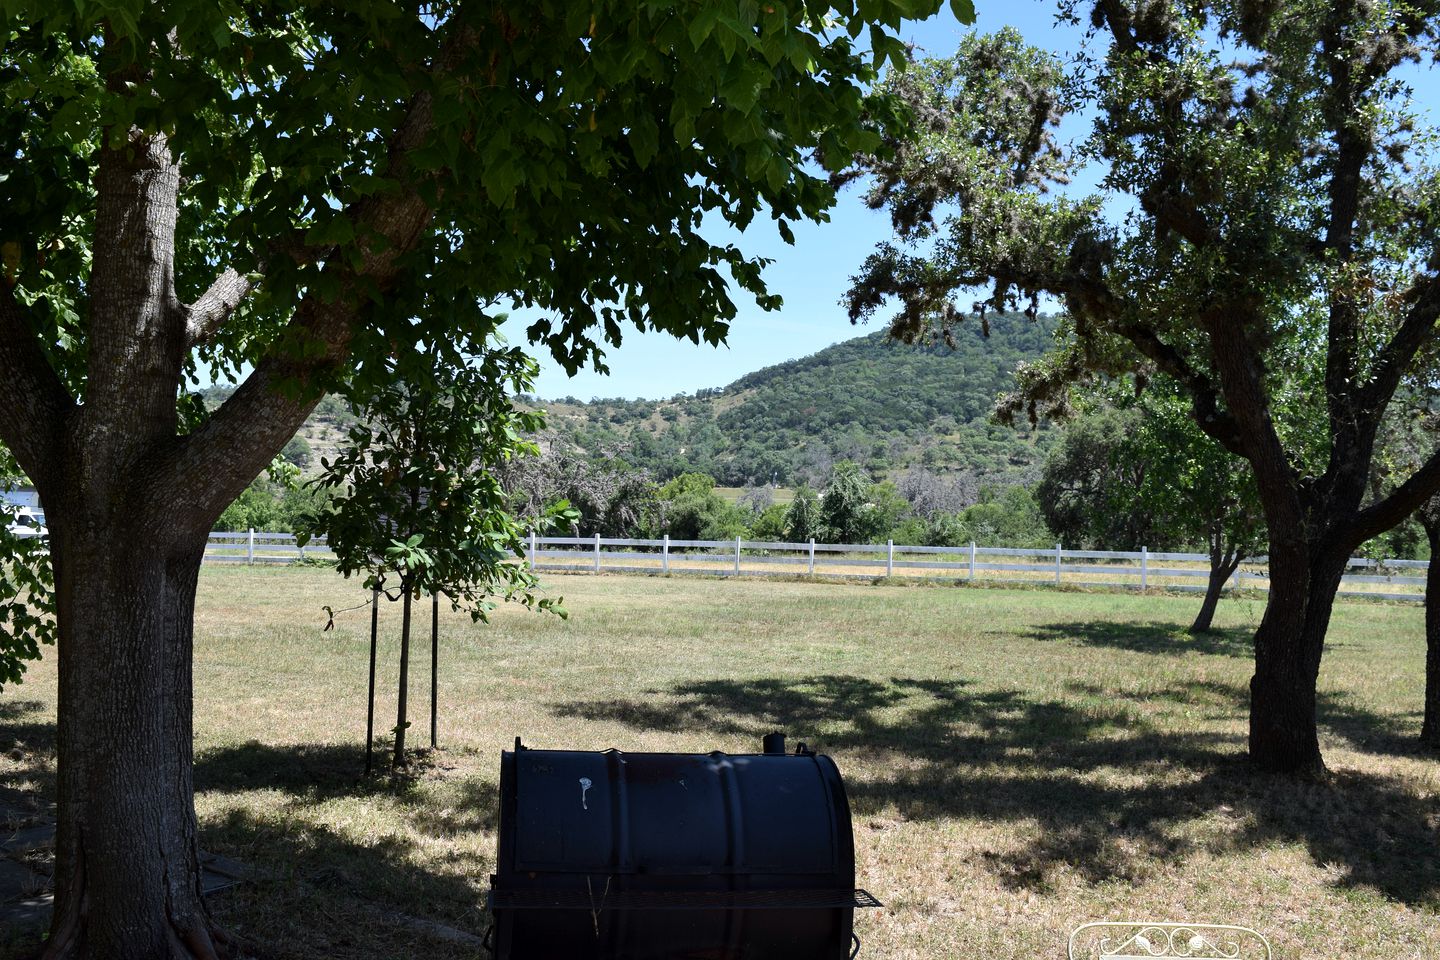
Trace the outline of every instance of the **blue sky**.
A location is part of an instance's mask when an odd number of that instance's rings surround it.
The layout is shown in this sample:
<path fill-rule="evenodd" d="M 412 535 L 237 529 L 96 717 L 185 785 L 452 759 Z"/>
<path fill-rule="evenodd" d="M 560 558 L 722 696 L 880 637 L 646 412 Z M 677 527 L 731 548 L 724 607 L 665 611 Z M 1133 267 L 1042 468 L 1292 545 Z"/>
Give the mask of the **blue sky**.
<path fill-rule="evenodd" d="M 767 217 L 758 217 L 750 230 L 740 236 L 723 226 L 714 239 L 735 242 L 746 254 L 773 260 L 765 273 L 770 289 L 785 299 L 780 311 L 764 312 L 743 294 L 735 297 L 739 314 L 732 324 L 727 344 L 718 348 L 675 340 L 663 334 L 642 334 L 629 327 L 622 346 L 608 351 L 609 376 L 586 370 L 571 378 L 545 354 L 538 357 L 542 367 L 536 390 L 542 398 L 579 397 L 662 398 L 703 388 L 724 386 L 752 370 L 806 355 L 874 328 L 851 326 L 838 302 L 852 277 L 876 243 L 891 236 L 887 215 L 866 209 L 854 186 L 840 196 L 827 224 L 795 223 L 795 246 L 780 241 Z M 989 33 L 1008 25 L 1017 28 L 1028 42 L 1064 56 L 1079 51 L 1085 31 L 1081 27 L 1055 23 L 1056 0 L 978 0 L 976 30 Z M 946 3 L 944 13 L 927 21 L 907 24 L 900 36 L 920 48 L 923 56 L 951 55 L 967 29 L 951 17 Z M 1417 106 L 1432 118 L 1440 111 L 1440 85 L 1435 82 L 1434 66 L 1408 66 L 1399 73 L 1409 78 Z M 526 343 L 524 318 L 518 315 L 505 328 L 506 335 L 516 344 Z M 1095 173 L 1084 171 L 1068 189 L 1090 193 L 1095 188 Z M 1072 118 L 1061 127 L 1062 138 L 1082 135 L 1086 118 Z M 1124 210 L 1129 198 L 1109 198 L 1112 216 Z"/>
<path fill-rule="evenodd" d="M 719 348 L 679 341 L 662 334 L 640 334 L 631 327 L 621 347 L 608 352 L 609 377 L 586 370 L 572 378 L 543 354 L 537 394 L 551 399 L 572 395 L 584 400 L 593 397 L 659 398 L 727 384 L 752 370 L 812 353 L 828 345 L 868 332 L 866 327 L 852 327 L 838 303 L 851 277 L 877 242 L 891 235 L 887 215 L 865 209 L 857 189 L 844 191 L 827 224 L 796 223 L 794 247 L 780 241 L 768 219 L 760 218 L 736 242 L 749 255 L 773 259 L 765 274 L 771 290 L 785 298 L 781 311 L 763 312 L 743 295 L 736 298 L 739 314 L 730 329 L 728 344 Z M 1063 53 L 1078 48 L 1081 30 L 1054 24 L 1055 0 L 992 0 L 979 3 L 976 29 L 988 32 L 1013 24 L 1029 42 Z M 965 30 L 949 13 L 947 3 L 945 13 L 928 21 L 908 24 L 900 35 L 932 56 L 946 56 L 954 52 Z M 513 343 L 525 344 L 525 319 L 517 314 L 504 330 Z"/>

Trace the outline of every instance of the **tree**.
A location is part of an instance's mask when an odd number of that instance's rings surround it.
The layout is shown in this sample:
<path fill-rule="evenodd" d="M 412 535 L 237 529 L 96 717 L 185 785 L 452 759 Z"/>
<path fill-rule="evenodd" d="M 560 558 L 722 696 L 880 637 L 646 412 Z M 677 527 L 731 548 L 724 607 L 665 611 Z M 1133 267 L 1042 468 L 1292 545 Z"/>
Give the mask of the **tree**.
<path fill-rule="evenodd" d="M 1189 632 L 1208 632 L 1224 587 L 1244 558 L 1261 552 L 1266 538 L 1263 521 L 1249 466 L 1204 434 L 1190 417 L 1185 400 L 1166 377 L 1155 377 L 1139 393 L 1127 382 L 1093 386 L 1100 397 L 1087 403 L 1090 408 L 1068 424 L 1061 443 L 1048 460 L 1036 496 L 1052 531 L 1063 538 L 1086 542 L 1098 549 L 1131 549 L 1144 544 L 1164 551 L 1202 544 L 1210 562 L 1207 592 Z"/>
<path fill-rule="evenodd" d="M 456 365 L 431 351 L 415 352 L 407 364 L 389 360 L 390 375 L 353 403 L 357 419 L 343 448 L 311 484 L 330 494 L 316 511 L 301 518 L 300 546 L 315 536 L 324 536 L 344 576 L 363 572 L 365 586 L 402 600 L 402 627 L 393 767 L 403 767 L 406 736 L 412 599 L 443 594 L 453 608 L 485 621 L 497 597 L 564 614 L 557 600 L 536 594 L 537 579 L 524 560 L 526 528 L 507 512 L 508 498 L 495 469 L 510 459 L 539 452 L 532 441 L 521 439 L 544 426 L 540 413 L 519 411 L 511 404 L 511 394 L 530 388 L 536 365 L 517 349 L 493 349 Z M 574 515 L 563 501 L 553 506 L 541 520 Z"/>
<path fill-rule="evenodd" d="M 1433 497 L 1421 506 L 1417 512 L 1426 535 L 1430 551 L 1430 562 L 1426 579 L 1425 622 L 1426 645 L 1425 684 L 1421 742 L 1432 748 L 1440 749 L 1440 497 Z"/>
<path fill-rule="evenodd" d="M 749 513 L 727 500 L 715 491 L 715 481 L 708 474 L 688 473 L 675 478 L 661 487 L 658 494 L 659 528 L 676 540 L 728 540 L 744 534 Z"/>
<path fill-rule="evenodd" d="M 946 531 L 943 525 L 937 533 L 944 533 L 943 542 L 947 545 L 958 545 L 970 541 L 984 544 L 1022 548 L 1038 548 L 1052 546 L 1038 504 L 1028 488 L 1013 486 L 1000 491 L 981 489 L 979 502 L 967 508 L 958 517 L 958 529 Z"/>
<path fill-rule="evenodd" d="M 1411 473 L 1433 453 L 1440 424 L 1434 392 L 1436 383 L 1434 377 L 1427 377 L 1406 389 L 1392 406 L 1381 433 L 1381 447 L 1371 479 L 1374 497 L 1379 500 L 1391 495 L 1395 484 Z M 1432 748 L 1440 748 L 1440 495 L 1435 495 L 1418 507 L 1415 516 L 1424 533 L 1429 549 L 1429 561 L 1425 589 L 1425 634 L 1426 638 L 1425 683 L 1421 743 Z"/>
<path fill-rule="evenodd" d="M 748 539 L 771 542 L 780 542 L 788 540 L 786 533 L 786 522 L 789 511 L 788 505 L 773 503 L 751 518 Z"/>
<path fill-rule="evenodd" d="M 784 525 L 785 536 L 788 541 L 794 543 L 807 543 L 811 540 L 819 538 L 821 527 L 819 499 L 815 491 L 806 484 L 802 484 L 795 492 L 794 497 L 786 510 Z"/>
<path fill-rule="evenodd" d="M 890 329 L 903 340 L 943 334 L 966 315 L 954 295 L 976 291 L 984 309 L 1037 305 L 1042 294 L 1061 298 L 1079 338 L 1078 373 L 1163 372 L 1179 383 L 1201 430 L 1251 465 L 1269 533 L 1270 596 L 1256 636 L 1249 737 L 1250 757 L 1262 768 L 1319 775 L 1324 769 L 1318 742 L 1315 689 L 1333 600 L 1351 550 L 1402 520 L 1440 488 L 1440 458 L 1432 455 L 1381 501 L 1366 500 L 1377 429 L 1396 388 L 1433 347 L 1440 304 L 1440 184 L 1432 158 L 1436 132 L 1410 109 L 1402 69 L 1436 53 L 1436 4 L 1426 3 L 1137 3 L 1105 0 L 1090 7 L 1095 49 L 1071 78 L 1050 55 L 1025 47 L 1014 33 L 967 39 L 953 61 L 929 61 L 886 82 L 916 117 L 914 137 L 890 140 L 891 151 L 859 163 L 851 175 L 873 174 L 872 205 L 888 207 L 899 238 L 868 258 L 847 300 L 851 318 L 867 317 L 892 295 L 903 303 Z M 1132 201 L 1123 220 L 1107 219 L 1103 196 L 1073 198 L 1053 193 L 1083 161 L 1099 166 L 1102 190 Z M 1058 142 L 1055 128 L 1065 114 L 1093 116 L 1092 132 L 1075 151 Z M 1035 386 L 1065 390 L 1063 375 Z"/>
<path fill-rule="evenodd" d="M 766 485 L 747 486 L 742 492 L 737 503 L 756 516 L 760 515 L 774 503 L 774 491 L 770 486 Z"/>
<path fill-rule="evenodd" d="M 607 0 L 591 4 L 259 4 L 52 4 L 15 0 L 0 17 L 0 86 L 7 105 L 0 132 L 0 437 L 37 488 L 50 517 L 60 655 L 55 906 L 46 957 L 211 957 L 221 950 L 200 893 L 192 779 L 191 657 L 194 592 L 207 532 L 222 511 L 281 449 L 326 391 L 364 391 L 390 375 L 383 361 L 398 345 L 477 355 L 496 325 L 492 303 L 519 303 L 541 314 L 527 333 L 573 371 L 620 340 L 624 324 L 718 344 L 735 312 L 729 283 L 773 309 L 759 261 L 699 233 L 706 212 L 742 230 L 764 213 L 787 239 L 794 219 L 822 219 L 834 193 L 807 159 L 818 149 L 831 170 L 878 141 L 864 92 L 883 59 L 904 59 L 886 25 L 933 12 L 939 0 L 878 0 L 855 12 L 806 2 L 660 4 Z M 187 391 L 202 371 L 244 381 L 214 412 Z M 868 29 L 868 54 L 854 40 Z"/>
<path fill-rule="evenodd" d="M 1102 406 L 1069 420 L 1058 445 L 1046 459 L 1035 495 L 1050 532 L 1066 543 L 1098 549 L 1129 550 L 1145 545 L 1162 547 L 1153 515 L 1136 502 L 1150 463 L 1125 456 L 1122 452 L 1127 435 L 1138 427 L 1141 417 L 1138 411 Z"/>
<path fill-rule="evenodd" d="M 909 469 L 899 477 L 896 483 L 897 490 L 917 516 L 929 520 L 942 515 L 957 513 L 976 502 L 980 485 L 974 473 L 968 470 L 952 473 L 938 473 L 922 467 Z M 927 454 L 933 451 L 933 447 L 927 449 Z"/>
<path fill-rule="evenodd" d="M 867 543 L 874 532 L 873 507 L 870 501 L 871 481 L 857 463 L 847 460 L 835 464 L 826 486 L 819 499 L 820 526 L 823 539 L 832 543 Z"/>
<path fill-rule="evenodd" d="M 1122 402 L 1139 408 L 1137 428 L 1125 435 L 1116 454 L 1121 460 L 1147 464 L 1139 485 L 1133 489 L 1116 488 L 1112 509 L 1148 513 L 1163 545 L 1201 544 L 1209 557 L 1209 576 L 1204 599 L 1189 632 L 1209 632 L 1225 584 L 1245 558 L 1262 552 L 1267 535 L 1254 480 L 1248 465 L 1202 432 L 1189 415 L 1187 402 L 1167 377 L 1155 377 L 1138 397 L 1132 392 Z"/>
<path fill-rule="evenodd" d="M 510 498 L 511 508 L 521 518 L 538 519 L 544 517 L 559 502 L 566 501 L 575 512 L 574 532 L 621 538 L 644 536 L 657 511 L 657 486 L 647 472 L 635 470 L 612 458 L 596 461 L 552 447 L 539 455 L 512 459 L 499 468 L 502 482 Z"/>

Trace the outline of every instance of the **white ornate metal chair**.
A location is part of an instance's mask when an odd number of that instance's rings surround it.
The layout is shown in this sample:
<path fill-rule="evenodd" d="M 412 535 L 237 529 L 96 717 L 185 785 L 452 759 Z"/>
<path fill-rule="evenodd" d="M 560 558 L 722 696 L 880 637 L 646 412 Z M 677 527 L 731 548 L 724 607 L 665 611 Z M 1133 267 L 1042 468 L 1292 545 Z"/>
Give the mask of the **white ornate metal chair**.
<path fill-rule="evenodd" d="M 1273 960 L 1271 945 L 1261 933 L 1247 927 L 1223 924 L 1123 921 L 1104 921 L 1084 924 L 1073 931 L 1068 944 L 1068 960 L 1157 960 L 1161 958 L 1182 958 L 1186 960 Z"/>

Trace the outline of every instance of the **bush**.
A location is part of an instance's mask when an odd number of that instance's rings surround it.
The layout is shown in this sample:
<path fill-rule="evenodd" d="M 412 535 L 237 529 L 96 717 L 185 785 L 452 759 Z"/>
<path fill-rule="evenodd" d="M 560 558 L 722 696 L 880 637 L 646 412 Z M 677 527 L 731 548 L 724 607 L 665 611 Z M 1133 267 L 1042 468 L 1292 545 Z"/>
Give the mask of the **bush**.
<path fill-rule="evenodd" d="M 282 450 L 281 456 L 295 466 L 303 470 L 309 467 L 313 456 L 311 446 L 304 437 L 296 435 L 288 442 Z"/>
<path fill-rule="evenodd" d="M 786 537 L 786 523 L 789 509 L 785 506 L 778 504 L 772 504 L 756 515 L 751 524 L 749 538 L 764 541 L 784 541 Z"/>

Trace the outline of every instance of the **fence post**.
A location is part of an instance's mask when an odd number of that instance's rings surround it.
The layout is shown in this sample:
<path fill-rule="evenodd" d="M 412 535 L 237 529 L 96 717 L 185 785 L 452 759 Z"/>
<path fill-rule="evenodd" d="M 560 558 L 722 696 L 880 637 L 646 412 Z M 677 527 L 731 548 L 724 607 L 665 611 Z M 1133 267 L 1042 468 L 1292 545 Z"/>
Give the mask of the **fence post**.
<path fill-rule="evenodd" d="M 1232 592 L 1238 592 L 1240 588 L 1241 576 L 1241 569 L 1240 564 L 1238 561 L 1233 572 L 1232 583 Z"/>
<path fill-rule="evenodd" d="M 815 571 L 815 541 L 813 537 L 809 539 L 808 558 L 808 574 L 813 575 Z"/>
<path fill-rule="evenodd" d="M 247 551 L 247 564 L 254 564 L 254 556 L 255 532 L 253 528 L 249 528 L 248 532 Z"/>
<path fill-rule="evenodd" d="M 1062 578 L 1062 545 L 1057 542 L 1055 550 L 1055 584 L 1060 586 Z"/>
<path fill-rule="evenodd" d="M 740 573 L 741 557 L 741 537 L 737 535 L 735 542 L 734 565 L 734 573 L 738 575 Z"/>
<path fill-rule="evenodd" d="M 530 538 L 529 562 L 531 571 L 534 572 L 537 568 L 538 551 L 537 536 L 536 532 L 533 528 L 530 532 Z"/>
<path fill-rule="evenodd" d="M 887 541 L 887 578 L 893 576 L 894 554 L 894 544 L 893 539 Z"/>
<path fill-rule="evenodd" d="M 594 539 L 594 547 L 593 568 L 596 573 L 600 572 L 601 566 L 601 538 L 599 533 L 597 532 Z"/>
<path fill-rule="evenodd" d="M 662 573 L 669 573 L 669 561 L 670 537 L 667 532 L 664 536 L 662 550 Z"/>
<path fill-rule="evenodd" d="M 969 546 L 969 564 L 968 579 L 974 581 L 976 572 L 976 553 L 977 549 L 976 544 L 972 539 Z"/>
<path fill-rule="evenodd" d="M 1143 591 L 1148 589 L 1148 548 L 1142 545 L 1141 554 L 1141 577 L 1142 581 L 1141 586 Z"/>

